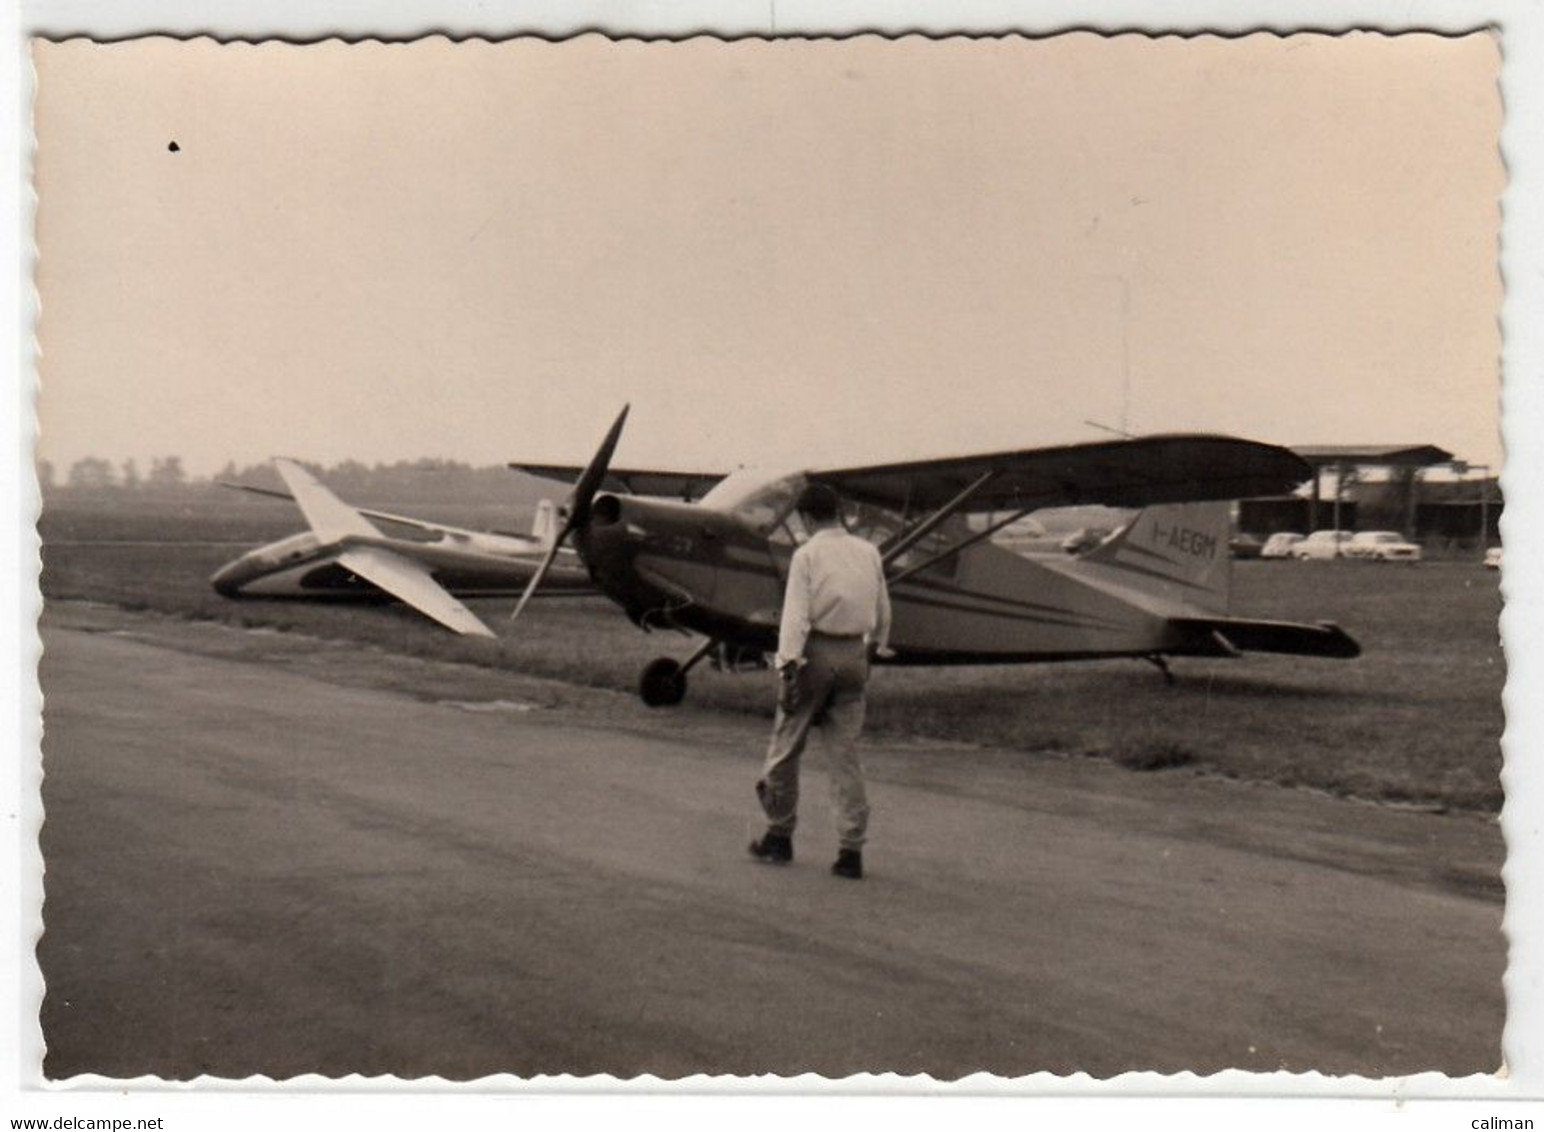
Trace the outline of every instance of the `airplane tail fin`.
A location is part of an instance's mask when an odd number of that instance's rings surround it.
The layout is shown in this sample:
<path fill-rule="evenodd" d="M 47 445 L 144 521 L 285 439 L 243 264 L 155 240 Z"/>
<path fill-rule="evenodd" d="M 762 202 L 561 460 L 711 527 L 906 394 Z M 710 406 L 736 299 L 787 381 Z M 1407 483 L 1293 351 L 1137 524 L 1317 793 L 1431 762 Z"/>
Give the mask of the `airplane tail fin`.
<path fill-rule="evenodd" d="M 550 547 L 557 536 L 557 511 L 552 499 L 542 499 L 537 505 L 532 525 L 531 534 L 542 548 Z"/>
<path fill-rule="evenodd" d="M 1103 564 L 1121 572 L 1123 585 L 1184 608 L 1168 612 L 1168 622 L 1182 634 L 1183 646 L 1168 650 L 1178 654 L 1228 656 L 1255 651 L 1347 659 L 1359 656 L 1360 646 L 1348 633 L 1329 621 L 1312 624 L 1228 617 L 1231 584 L 1230 515 L 1226 501 L 1148 507 L 1124 529 L 1081 557 L 1082 561 Z"/>
<path fill-rule="evenodd" d="M 1231 557 L 1228 544 L 1231 531 L 1229 504 L 1223 501 L 1153 506 L 1142 510 L 1127 527 L 1082 556 L 1082 561 L 1109 565 L 1129 575 L 1131 586 L 1212 613 L 1227 613 L 1231 586 Z"/>

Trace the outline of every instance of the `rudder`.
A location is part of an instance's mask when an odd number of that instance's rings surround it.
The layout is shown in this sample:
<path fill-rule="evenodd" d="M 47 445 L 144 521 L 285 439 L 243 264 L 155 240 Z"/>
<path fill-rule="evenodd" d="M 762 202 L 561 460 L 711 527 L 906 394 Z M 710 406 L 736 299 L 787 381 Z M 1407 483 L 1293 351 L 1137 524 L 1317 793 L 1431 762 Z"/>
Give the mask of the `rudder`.
<path fill-rule="evenodd" d="M 1104 564 L 1122 570 L 1133 587 L 1211 612 L 1225 613 L 1229 606 L 1231 582 L 1231 556 L 1228 544 L 1231 531 L 1230 505 L 1226 502 L 1208 502 L 1154 506 L 1142 510 L 1125 529 L 1081 557 L 1081 561 Z"/>

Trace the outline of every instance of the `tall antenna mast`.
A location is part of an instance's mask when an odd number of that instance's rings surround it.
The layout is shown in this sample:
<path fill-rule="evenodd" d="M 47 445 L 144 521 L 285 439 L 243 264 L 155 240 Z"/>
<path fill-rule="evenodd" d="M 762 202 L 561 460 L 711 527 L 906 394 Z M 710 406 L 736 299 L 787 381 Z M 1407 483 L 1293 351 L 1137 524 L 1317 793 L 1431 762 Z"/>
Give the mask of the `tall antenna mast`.
<path fill-rule="evenodd" d="M 1089 426 L 1114 435 L 1129 439 L 1133 438 L 1133 434 L 1123 429 L 1118 429 L 1090 419 L 1085 419 L 1083 423 Z"/>

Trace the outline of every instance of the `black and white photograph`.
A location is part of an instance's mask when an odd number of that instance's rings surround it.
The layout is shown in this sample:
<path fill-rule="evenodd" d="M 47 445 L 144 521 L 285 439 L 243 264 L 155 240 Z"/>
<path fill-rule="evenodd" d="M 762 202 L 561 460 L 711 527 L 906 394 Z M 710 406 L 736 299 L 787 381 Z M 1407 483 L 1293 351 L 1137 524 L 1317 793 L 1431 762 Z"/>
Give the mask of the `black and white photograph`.
<path fill-rule="evenodd" d="M 975 1078 L 1212 1074 L 1500 1080 L 1508 1059 L 1504 591 L 1511 541 L 1503 431 L 1504 35 L 1483 25 L 1457 31 L 656 38 L 595 34 L 377 41 L 58 36 L 30 39 L 41 736 L 37 1024 L 42 1082 L 391 1081 Z"/>

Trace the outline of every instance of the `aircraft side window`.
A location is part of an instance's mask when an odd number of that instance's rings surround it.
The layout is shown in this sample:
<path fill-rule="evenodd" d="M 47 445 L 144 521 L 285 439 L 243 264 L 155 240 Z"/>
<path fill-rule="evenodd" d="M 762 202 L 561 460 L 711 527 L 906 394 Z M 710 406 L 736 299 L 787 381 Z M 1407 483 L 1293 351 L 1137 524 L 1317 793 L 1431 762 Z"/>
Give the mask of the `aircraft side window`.
<path fill-rule="evenodd" d="M 802 523 L 796 515 L 791 515 L 778 522 L 769 535 L 770 541 L 775 545 L 786 547 L 795 547 L 803 544 L 807 539 L 807 534 Z"/>
<path fill-rule="evenodd" d="M 741 523 L 776 542 L 790 537 L 780 531 L 786 515 L 794 509 L 803 480 L 800 476 L 790 476 L 768 483 L 743 484 L 741 493 L 726 491 L 721 501 Z"/>
<path fill-rule="evenodd" d="M 895 538 L 907 525 L 902 516 L 885 509 L 854 502 L 847 508 L 844 515 L 848 528 L 852 533 L 879 546 Z M 963 520 L 960 524 L 946 523 L 942 529 L 929 535 L 920 543 L 901 555 L 895 566 L 901 570 L 929 561 L 962 538 Z M 922 575 L 943 578 L 953 578 L 957 575 L 959 558 L 956 554 L 924 567 Z"/>
<path fill-rule="evenodd" d="M 923 539 L 921 543 L 904 553 L 897 564 L 903 571 L 924 562 L 932 562 L 921 571 L 921 575 L 949 579 L 954 578 L 958 574 L 960 555 L 950 555 L 935 562 L 930 561 L 961 540 L 936 532 Z"/>
<path fill-rule="evenodd" d="M 843 518 L 849 531 L 854 534 L 878 545 L 894 537 L 902 528 L 903 524 L 900 518 L 882 509 L 859 503 L 850 503 L 844 510 Z"/>

